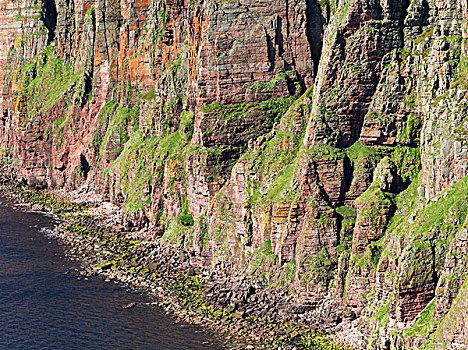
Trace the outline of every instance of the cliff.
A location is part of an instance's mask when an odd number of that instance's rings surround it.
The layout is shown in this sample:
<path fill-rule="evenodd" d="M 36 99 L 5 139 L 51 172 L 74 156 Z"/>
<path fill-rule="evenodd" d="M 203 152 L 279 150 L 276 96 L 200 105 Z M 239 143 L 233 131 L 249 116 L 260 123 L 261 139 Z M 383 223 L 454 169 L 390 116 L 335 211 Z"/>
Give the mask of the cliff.
<path fill-rule="evenodd" d="M 190 252 L 192 263 L 251 275 L 264 280 L 266 285 L 288 289 L 295 297 L 294 319 L 315 325 L 361 348 L 386 349 L 460 349 L 468 346 L 468 220 L 468 124 L 467 120 L 468 28 L 468 4 L 466 0 L 263 0 L 259 1 L 181 0 L 0 0 L 0 76 L 1 82 L 0 149 L 2 177 L 39 189 L 74 191 L 85 198 L 91 195 L 121 205 L 124 228 L 147 240 L 159 237 Z"/>

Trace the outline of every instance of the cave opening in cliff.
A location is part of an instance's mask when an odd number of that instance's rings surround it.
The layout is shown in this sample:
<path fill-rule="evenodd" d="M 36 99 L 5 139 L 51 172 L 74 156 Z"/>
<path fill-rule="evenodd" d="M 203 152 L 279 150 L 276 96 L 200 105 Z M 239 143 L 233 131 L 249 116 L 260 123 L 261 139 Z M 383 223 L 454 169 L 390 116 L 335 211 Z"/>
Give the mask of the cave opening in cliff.
<path fill-rule="evenodd" d="M 48 43 L 51 43 L 55 38 L 55 32 L 57 23 L 57 19 L 58 15 L 55 0 L 44 0 L 43 17 L 42 19 L 46 28 L 48 29 Z"/>
<path fill-rule="evenodd" d="M 89 171 L 90 171 L 90 165 L 86 158 L 82 153 L 80 156 L 80 168 L 83 175 L 84 180 L 87 180 Z"/>

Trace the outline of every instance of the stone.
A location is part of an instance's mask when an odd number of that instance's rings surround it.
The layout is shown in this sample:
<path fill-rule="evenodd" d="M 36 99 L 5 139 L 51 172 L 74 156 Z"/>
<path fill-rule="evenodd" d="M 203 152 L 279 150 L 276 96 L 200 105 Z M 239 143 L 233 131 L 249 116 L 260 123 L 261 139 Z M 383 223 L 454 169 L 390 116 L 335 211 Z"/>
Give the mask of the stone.
<path fill-rule="evenodd" d="M 100 269 L 104 271 L 104 270 L 108 270 L 112 268 L 113 264 L 112 266 L 112 263 L 107 263 L 105 264 L 101 266 L 100 265 Z"/>
<path fill-rule="evenodd" d="M 124 309 L 128 309 L 133 308 L 138 304 L 136 302 L 132 302 L 128 304 L 123 307 Z"/>

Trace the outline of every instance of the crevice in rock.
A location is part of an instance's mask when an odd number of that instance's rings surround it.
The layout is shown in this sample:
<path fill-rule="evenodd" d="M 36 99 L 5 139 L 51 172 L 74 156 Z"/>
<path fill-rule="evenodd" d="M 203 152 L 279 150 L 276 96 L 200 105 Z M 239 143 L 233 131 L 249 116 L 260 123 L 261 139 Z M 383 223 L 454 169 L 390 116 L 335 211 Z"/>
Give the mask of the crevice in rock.
<path fill-rule="evenodd" d="M 48 44 L 55 40 L 55 32 L 57 24 L 57 19 L 58 15 L 55 0 L 44 0 L 44 4 L 42 16 L 43 16 L 42 19 L 46 28 L 48 29 L 48 38 L 47 42 Z"/>
<path fill-rule="evenodd" d="M 419 18 L 419 23 L 418 34 L 422 34 L 424 30 L 425 27 L 429 25 L 430 21 L 429 22 L 430 13 L 431 9 L 427 0 L 422 0 L 420 8 L 419 7 L 420 13 L 418 14 Z"/>
<path fill-rule="evenodd" d="M 284 48 L 284 40 L 282 32 L 282 26 L 283 26 L 282 22 L 283 22 L 282 18 L 278 16 L 277 20 L 276 29 L 275 40 L 275 44 L 278 48 L 278 56 L 281 57 L 282 57 L 285 51 Z"/>
<path fill-rule="evenodd" d="M 327 1 L 325 5 L 326 7 L 326 23 L 328 24 L 330 20 L 331 16 L 331 9 L 329 1 L 328 3 Z"/>
<path fill-rule="evenodd" d="M 344 217 L 336 211 L 335 210 L 336 225 L 337 231 L 336 229 L 337 235 L 337 243 L 338 245 L 342 244 L 343 240 L 342 239 L 342 234 Z"/>
<path fill-rule="evenodd" d="M 429 4 L 427 0 L 423 0 L 422 2 L 423 12 L 423 25 L 428 25 L 429 23 L 429 18 L 430 8 Z"/>
<path fill-rule="evenodd" d="M 99 21 L 96 17 L 96 22 L 100 22 L 101 24 L 103 38 L 105 43 L 108 62 L 112 65 L 117 58 L 115 55 L 111 55 L 111 53 L 119 52 L 120 47 L 120 42 L 116 38 L 116 34 L 119 33 L 122 24 L 123 18 L 122 19 L 120 4 L 115 2 L 110 1 L 110 4 L 108 4 L 108 0 L 101 2 L 100 14 Z M 99 6 L 96 10 L 96 16 L 99 12 Z"/>
<path fill-rule="evenodd" d="M 84 89 L 82 102 L 82 106 L 84 106 L 88 101 L 92 91 L 93 87 L 93 80 L 92 75 L 88 74 L 87 73 L 84 77 Z"/>
<path fill-rule="evenodd" d="M 439 277 L 437 273 L 437 269 L 436 252 L 436 248 L 434 242 L 436 240 L 432 239 L 431 242 L 431 248 L 432 262 L 431 260 L 432 266 L 432 278 L 433 282 L 434 294 L 435 296 L 436 288 L 438 283 Z"/>
<path fill-rule="evenodd" d="M 348 156 L 345 156 L 344 161 L 343 159 L 344 176 L 341 193 L 340 196 L 340 205 L 345 205 L 346 195 L 349 191 L 350 190 L 353 179 L 354 173 L 354 167 L 351 161 Z"/>
<path fill-rule="evenodd" d="M 405 36 L 404 32 L 405 26 L 405 20 L 408 15 L 408 9 L 410 5 L 410 0 L 403 0 L 402 3 L 402 10 L 400 16 L 399 23 L 400 35 L 401 41 L 401 45 L 404 46 Z"/>
<path fill-rule="evenodd" d="M 90 165 L 86 158 L 82 153 L 80 156 L 80 169 L 82 173 L 84 180 L 87 180 L 89 171 L 90 171 Z"/>
<path fill-rule="evenodd" d="M 274 71 L 275 67 L 275 58 L 276 54 L 274 46 L 272 39 L 265 29 L 265 33 L 267 44 L 267 48 L 268 60 L 270 63 L 269 71 Z"/>
<path fill-rule="evenodd" d="M 296 85 L 294 81 L 287 75 L 286 76 L 286 80 L 288 91 L 291 96 L 296 95 L 296 93 L 299 93 L 299 91 L 296 91 Z M 304 85 L 305 85 L 302 80 L 301 82 L 300 80 L 301 86 Z"/>
<path fill-rule="evenodd" d="M 326 21 L 322 13 L 320 6 L 316 0 L 306 0 L 306 34 L 310 49 L 314 70 L 314 79 L 317 74 L 322 52 L 323 41 L 324 25 Z"/>
<path fill-rule="evenodd" d="M 374 20 L 378 20 L 380 21 L 384 19 L 384 11 L 379 1 L 375 1 L 372 8 L 372 15 L 371 15 Z M 407 0 L 402 0 L 405 1 Z"/>

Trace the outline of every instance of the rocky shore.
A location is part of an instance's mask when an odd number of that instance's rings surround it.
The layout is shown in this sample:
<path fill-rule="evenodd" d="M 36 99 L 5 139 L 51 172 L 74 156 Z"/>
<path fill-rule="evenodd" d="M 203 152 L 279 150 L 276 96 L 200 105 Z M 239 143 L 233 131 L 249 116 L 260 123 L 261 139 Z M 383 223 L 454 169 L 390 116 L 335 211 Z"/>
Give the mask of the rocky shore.
<path fill-rule="evenodd" d="M 191 265 L 189 253 L 164 243 L 160 238 L 150 241 L 134 240 L 135 232 L 126 232 L 119 222 L 120 210 L 109 203 L 98 204 L 98 199 L 79 200 L 71 194 L 65 199 L 62 194 L 35 190 L 3 183 L 0 187 L 0 193 L 9 205 L 19 210 L 29 210 L 52 213 L 58 218 L 58 224 L 50 235 L 63 243 L 68 259 L 81 261 L 80 279 L 89 276 L 100 276 L 108 281 L 122 282 L 152 296 L 157 304 L 176 320 L 202 325 L 211 333 L 224 338 L 228 349 L 343 349 L 347 348 L 318 333 L 316 328 L 293 321 L 303 311 L 291 306 L 294 297 L 284 289 L 267 287 L 261 282 L 239 273 L 230 277 L 221 269 L 207 269 Z M 126 307 L 138 306 L 133 303 Z"/>

